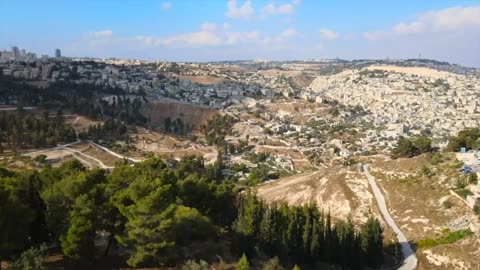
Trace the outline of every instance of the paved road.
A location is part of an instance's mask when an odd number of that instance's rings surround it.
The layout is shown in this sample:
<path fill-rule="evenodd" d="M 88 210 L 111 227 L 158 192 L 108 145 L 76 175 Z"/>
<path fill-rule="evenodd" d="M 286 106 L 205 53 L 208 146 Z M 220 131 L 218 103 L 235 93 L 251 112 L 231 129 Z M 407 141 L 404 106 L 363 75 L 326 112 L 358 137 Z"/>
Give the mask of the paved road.
<path fill-rule="evenodd" d="M 418 261 L 413 250 L 408 242 L 407 238 L 396 224 L 388 211 L 384 197 L 377 185 L 375 180 L 373 176 L 369 173 L 368 169 L 369 165 L 367 164 L 362 164 L 363 172 L 367 179 L 371 187 L 379 208 L 383 216 L 385 221 L 392 229 L 394 231 L 401 246 L 404 257 L 404 261 L 402 265 L 397 269 L 404 270 L 411 270 L 416 269 Z"/>

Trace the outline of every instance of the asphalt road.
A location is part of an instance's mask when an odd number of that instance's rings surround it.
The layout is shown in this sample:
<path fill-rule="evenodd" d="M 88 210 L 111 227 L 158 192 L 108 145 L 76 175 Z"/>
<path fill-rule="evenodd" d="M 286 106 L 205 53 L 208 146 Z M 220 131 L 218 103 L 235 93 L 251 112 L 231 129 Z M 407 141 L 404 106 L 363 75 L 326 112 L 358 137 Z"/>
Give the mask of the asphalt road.
<path fill-rule="evenodd" d="M 390 214 L 386 205 L 385 199 L 379 188 L 376 183 L 374 177 L 369 173 L 368 169 L 369 165 L 364 163 L 362 166 L 364 175 L 365 175 L 371 187 L 379 208 L 383 216 L 385 221 L 392 229 L 396 235 L 399 243 L 400 243 L 404 259 L 403 264 L 397 269 L 404 270 L 411 270 L 416 269 L 418 262 L 417 258 L 408 241 L 406 237 L 400 229 L 396 224 Z"/>

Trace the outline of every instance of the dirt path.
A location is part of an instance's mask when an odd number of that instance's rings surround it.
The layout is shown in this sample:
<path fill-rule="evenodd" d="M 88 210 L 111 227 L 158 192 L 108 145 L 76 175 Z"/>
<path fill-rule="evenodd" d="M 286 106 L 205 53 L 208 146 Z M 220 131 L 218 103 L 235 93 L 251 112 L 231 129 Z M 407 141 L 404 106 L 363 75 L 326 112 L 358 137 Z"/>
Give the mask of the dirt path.
<path fill-rule="evenodd" d="M 390 226 L 396 235 L 399 242 L 401 246 L 404 259 L 403 264 L 397 269 L 404 270 L 411 270 L 416 269 L 418 262 L 417 258 L 408 241 L 406 237 L 400 229 L 396 224 L 390 214 L 386 205 L 386 202 L 384 197 L 377 185 L 375 180 L 368 170 L 369 164 L 363 164 L 362 166 L 363 170 L 362 170 L 368 181 L 370 185 L 380 211 L 382 214 L 386 223 Z"/>

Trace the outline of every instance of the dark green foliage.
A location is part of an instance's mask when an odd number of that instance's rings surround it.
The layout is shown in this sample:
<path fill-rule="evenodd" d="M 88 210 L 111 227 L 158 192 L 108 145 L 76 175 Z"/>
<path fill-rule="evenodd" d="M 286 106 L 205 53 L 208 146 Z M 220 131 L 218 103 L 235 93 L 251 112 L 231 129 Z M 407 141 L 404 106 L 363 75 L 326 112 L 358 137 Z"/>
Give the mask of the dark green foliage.
<path fill-rule="evenodd" d="M 109 247 L 116 242 L 126 251 L 126 260 L 131 267 L 156 266 L 172 263 L 184 258 L 193 242 L 211 241 L 219 236 L 231 238 L 232 248 L 249 256 L 255 256 L 258 251 L 268 256 L 278 256 L 284 263 L 314 264 L 320 261 L 339 265 L 346 269 L 360 269 L 371 256 L 379 256 L 375 252 L 382 247 L 378 230 L 358 232 L 350 221 L 341 222 L 334 226 L 330 220 L 330 216 L 320 213 L 315 205 L 297 207 L 285 205 L 269 205 L 250 194 L 237 198 L 232 183 L 217 177 L 215 172 L 224 166 L 221 161 L 214 166 L 205 167 L 202 158 L 188 157 L 178 161 L 153 158 L 134 164 L 118 163 L 113 171 L 89 170 L 76 160 L 69 161 L 56 168 L 47 165 L 38 173 L 14 173 L 7 170 L 0 170 L 0 245 L 2 256 L 14 256 L 27 247 L 40 242 L 41 236 L 59 244 L 69 266 L 88 270 L 101 253 L 108 254 Z M 239 262 L 240 269 L 250 269 L 246 255 Z M 108 247 L 101 251 L 95 243 L 99 240 L 108 242 Z M 268 264 L 275 269 L 282 269 L 278 260 Z M 104 239 L 100 239 L 99 231 L 106 235 Z"/>
<path fill-rule="evenodd" d="M 362 239 L 361 243 L 363 250 L 367 253 L 366 260 L 366 264 L 373 268 L 379 268 L 383 263 L 383 228 L 378 220 L 374 218 L 369 218 L 366 223 L 362 225 L 361 229 L 361 233 Z"/>
<path fill-rule="evenodd" d="M 107 86 L 100 86 L 92 84 L 84 84 L 72 83 L 68 81 L 55 83 L 43 88 L 36 88 L 14 78 L 4 76 L 0 78 L 0 104 L 10 105 L 15 103 L 24 106 L 36 106 L 48 108 L 56 108 L 61 107 L 71 111 L 94 119 L 105 118 L 115 118 L 128 124 L 145 125 L 149 120 L 141 114 L 141 109 L 142 105 L 146 100 L 142 97 L 137 95 L 136 97 L 126 96 L 126 92 L 119 88 L 114 88 Z M 111 102 L 101 99 L 105 95 L 116 95 Z"/>
<path fill-rule="evenodd" d="M 461 148 L 464 147 L 468 150 L 469 149 L 479 149 L 480 145 L 480 128 L 471 128 L 460 131 L 457 136 L 451 137 L 447 146 L 447 150 L 449 151 L 453 151 L 455 152 L 460 151 Z"/>
<path fill-rule="evenodd" d="M 111 140 L 128 140 L 127 129 L 126 125 L 122 122 L 110 119 L 101 124 L 91 125 L 86 133 L 79 134 L 80 138 L 84 139 L 97 140 L 102 140 L 106 141 Z"/>
<path fill-rule="evenodd" d="M 193 127 L 188 123 L 184 123 L 184 121 L 180 118 L 178 118 L 172 121 L 171 117 L 167 117 L 164 121 L 164 131 L 170 133 L 180 136 L 185 136 L 192 131 Z"/>
<path fill-rule="evenodd" d="M 27 191 L 18 178 L 14 176 L 4 176 L 0 174 L 0 253 L 3 257 L 24 248 L 28 242 L 30 224 L 34 221 L 36 213 L 34 211 L 27 201 Z"/>
<path fill-rule="evenodd" d="M 15 150 L 26 149 L 30 147 L 38 148 L 40 147 L 55 146 L 59 143 L 66 143 L 76 141 L 76 134 L 73 128 L 65 124 L 62 118 L 54 118 L 46 117 L 40 118 L 22 111 L 8 112 L 8 113 L 4 111 L 0 113 L 0 154 L 6 149 Z"/>
<path fill-rule="evenodd" d="M 330 216 L 320 213 L 315 205 L 309 205 L 301 207 L 289 206 L 285 204 L 277 205 L 268 205 L 253 195 L 248 194 L 240 198 L 238 216 L 233 227 L 235 232 L 234 245 L 237 251 L 244 251 L 248 254 L 255 254 L 255 247 L 267 255 L 278 256 L 283 260 L 290 262 L 306 263 L 313 264 L 317 262 L 325 262 L 339 265 L 346 269 L 361 269 L 367 263 L 372 265 L 380 263 L 383 258 L 383 228 L 379 224 L 378 220 L 372 218 L 362 226 L 362 231 L 357 231 L 351 221 L 340 222 L 333 226 L 330 221 Z"/>
<path fill-rule="evenodd" d="M 236 120 L 232 116 L 228 115 L 215 115 L 212 119 L 208 120 L 207 124 L 202 127 L 206 139 L 209 145 L 215 145 L 219 146 L 225 144 L 225 136 L 232 135 L 232 128 Z"/>
<path fill-rule="evenodd" d="M 403 137 L 400 137 L 398 141 L 397 145 L 393 151 L 392 152 L 392 158 L 398 158 L 405 157 L 410 158 L 420 154 L 421 152 L 417 146 L 410 140 Z"/>
<path fill-rule="evenodd" d="M 414 140 L 414 145 L 419 149 L 421 153 L 425 153 L 432 152 L 432 141 L 430 138 L 426 137 L 419 137 Z"/>

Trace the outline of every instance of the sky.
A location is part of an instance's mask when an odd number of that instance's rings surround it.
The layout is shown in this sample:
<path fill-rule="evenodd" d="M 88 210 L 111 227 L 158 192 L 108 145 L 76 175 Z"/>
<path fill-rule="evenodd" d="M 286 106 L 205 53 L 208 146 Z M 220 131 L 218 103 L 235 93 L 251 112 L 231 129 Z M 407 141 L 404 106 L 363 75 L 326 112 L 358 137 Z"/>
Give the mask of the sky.
<path fill-rule="evenodd" d="M 36 53 L 53 55 L 55 48 L 61 48 L 63 56 L 82 57 L 113 57 L 152 60 L 175 61 L 213 61 L 259 59 L 276 60 L 295 60 L 333 58 L 349 59 L 424 58 L 451 62 L 473 67 L 480 67 L 480 0 L 166 0 L 5 0 L 0 0 L 0 49 L 8 49 L 13 45 Z"/>

